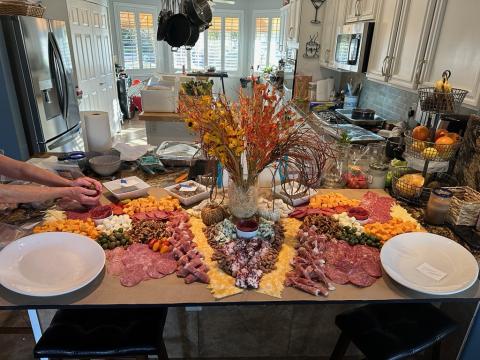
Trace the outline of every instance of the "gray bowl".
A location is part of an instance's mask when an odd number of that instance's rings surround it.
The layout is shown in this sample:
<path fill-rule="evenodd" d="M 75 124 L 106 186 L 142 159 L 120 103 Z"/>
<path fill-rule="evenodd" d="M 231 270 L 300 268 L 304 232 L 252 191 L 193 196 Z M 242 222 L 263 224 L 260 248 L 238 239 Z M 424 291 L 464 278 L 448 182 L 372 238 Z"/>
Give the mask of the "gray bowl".
<path fill-rule="evenodd" d="M 89 160 L 89 164 L 92 170 L 99 175 L 104 176 L 109 176 L 113 174 L 119 170 L 121 166 L 121 161 L 119 156 L 113 155 L 104 155 L 100 156 L 97 156 Z"/>

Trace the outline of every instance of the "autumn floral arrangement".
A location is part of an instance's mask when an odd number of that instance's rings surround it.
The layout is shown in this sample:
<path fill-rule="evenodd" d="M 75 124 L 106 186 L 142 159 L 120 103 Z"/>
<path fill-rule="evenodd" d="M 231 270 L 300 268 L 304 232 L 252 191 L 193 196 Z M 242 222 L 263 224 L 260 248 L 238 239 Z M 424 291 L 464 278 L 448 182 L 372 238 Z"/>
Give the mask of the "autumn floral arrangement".
<path fill-rule="evenodd" d="M 307 127 L 303 119 L 296 119 L 288 104 L 284 104 L 278 91 L 270 89 L 265 85 L 254 83 L 252 94 L 241 91 L 237 102 L 230 103 L 224 96 L 181 97 L 179 104 L 179 111 L 189 127 L 198 134 L 202 150 L 207 158 L 218 160 L 229 173 L 229 199 L 231 213 L 238 217 L 248 217 L 256 212 L 256 183 L 261 172 L 273 164 L 278 164 L 285 178 L 289 178 L 289 173 L 295 173 L 296 181 L 307 187 L 317 187 L 327 158 L 331 156 L 329 147 L 320 136 Z M 232 209 L 232 202 L 242 204 L 242 209 Z"/>

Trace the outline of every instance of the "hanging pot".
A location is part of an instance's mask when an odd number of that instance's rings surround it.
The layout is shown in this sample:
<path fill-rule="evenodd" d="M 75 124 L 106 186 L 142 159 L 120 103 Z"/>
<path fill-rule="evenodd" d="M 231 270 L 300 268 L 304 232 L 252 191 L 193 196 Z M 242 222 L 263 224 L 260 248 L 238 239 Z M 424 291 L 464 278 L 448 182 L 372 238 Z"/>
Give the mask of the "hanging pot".
<path fill-rule="evenodd" d="M 191 29 L 191 33 L 190 37 L 186 43 L 185 46 L 187 50 L 191 50 L 195 45 L 199 39 L 200 31 L 200 30 L 198 27 L 198 26 L 191 24 L 190 31 Z"/>
<path fill-rule="evenodd" d="M 185 4 L 186 12 L 189 18 L 192 23 L 198 26 L 202 26 L 208 24 L 212 21 L 213 17 L 212 11 L 210 6 L 207 0 L 186 0 Z"/>
<path fill-rule="evenodd" d="M 158 18 L 157 40 L 158 41 L 164 41 L 167 35 L 168 24 L 168 20 L 172 15 L 173 17 L 173 12 L 171 8 L 170 0 L 164 0 L 163 3 L 163 8 L 160 12 Z"/>
<path fill-rule="evenodd" d="M 185 45 L 189 39 L 191 35 L 191 25 L 186 15 L 182 13 L 178 13 L 169 18 L 168 23 L 166 39 L 167 42 L 171 47 L 178 48 Z"/>

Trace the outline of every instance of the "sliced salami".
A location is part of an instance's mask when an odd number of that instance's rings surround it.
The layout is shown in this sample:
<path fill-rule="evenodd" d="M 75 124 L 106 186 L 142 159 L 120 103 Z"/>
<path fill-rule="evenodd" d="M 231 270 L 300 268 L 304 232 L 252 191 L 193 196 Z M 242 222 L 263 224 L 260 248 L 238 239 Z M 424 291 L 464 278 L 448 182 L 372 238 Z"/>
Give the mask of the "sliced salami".
<path fill-rule="evenodd" d="M 368 260 L 366 259 L 361 262 L 361 266 L 364 271 L 370 276 L 378 278 L 382 276 L 382 271 L 381 267 L 379 263 L 373 260 Z"/>
<path fill-rule="evenodd" d="M 161 273 L 165 275 L 167 275 L 171 274 L 175 272 L 177 268 L 177 262 L 173 260 L 160 259 L 162 260 L 156 262 L 156 270 Z"/>
<path fill-rule="evenodd" d="M 355 268 L 348 274 L 348 278 L 351 283 L 357 286 L 362 287 L 368 287 L 374 284 L 376 280 L 376 278 L 371 276 L 367 273 L 361 268 Z"/>
<path fill-rule="evenodd" d="M 333 282 L 337 284 L 342 285 L 347 284 L 349 281 L 348 274 L 340 270 L 334 266 L 329 264 L 326 264 L 324 268 L 326 276 Z"/>

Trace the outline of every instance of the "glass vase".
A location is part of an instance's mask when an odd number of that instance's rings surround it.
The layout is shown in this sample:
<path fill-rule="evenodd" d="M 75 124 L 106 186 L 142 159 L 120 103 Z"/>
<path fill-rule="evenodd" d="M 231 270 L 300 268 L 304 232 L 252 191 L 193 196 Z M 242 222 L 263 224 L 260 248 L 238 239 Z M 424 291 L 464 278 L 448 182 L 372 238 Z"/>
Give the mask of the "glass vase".
<path fill-rule="evenodd" d="M 230 212 L 235 218 L 242 219 L 247 219 L 252 217 L 256 214 L 258 209 L 257 205 L 258 193 L 258 187 L 257 183 L 247 188 L 240 186 L 234 182 L 230 180 L 228 189 L 229 207 Z"/>

